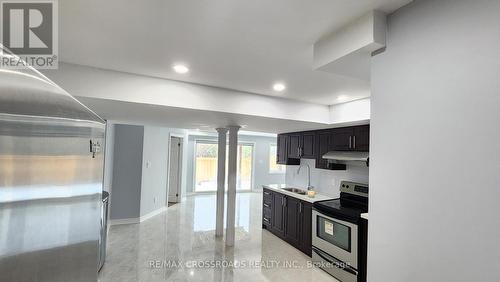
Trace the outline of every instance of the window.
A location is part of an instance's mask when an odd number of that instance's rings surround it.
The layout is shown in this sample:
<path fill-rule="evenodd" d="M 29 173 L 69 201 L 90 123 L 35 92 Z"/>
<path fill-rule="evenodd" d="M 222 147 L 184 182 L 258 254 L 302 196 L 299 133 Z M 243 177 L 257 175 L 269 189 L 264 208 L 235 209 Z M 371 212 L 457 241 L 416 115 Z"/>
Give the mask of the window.
<path fill-rule="evenodd" d="M 217 143 L 209 142 L 196 142 L 195 155 L 195 182 L 195 191 L 198 192 L 217 191 Z"/>
<path fill-rule="evenodd" d="M 213 192 L 217 190 L 218 143 L 211 141 L 197 141 L 195 148 L 195 192 Z M 251 190 L 253 175 L 253 153 L 254 145 L 249 143 L 239 143 L 237 150 L 237 190 Z M 228 154 L 226 153 L 226 177 L 227 175 L 227 158 Z M 227 190 L 227 180 L 225 186 Z M 225 151 L 228 152 L 227 146 Z"/>
<path fill-rule="evenodd" d="M 272 144 L 270 145 L 269 156 L 269 173 L 285 173 L 285 166 L 283 165 L 277 164 L 277 146 L 276 144 Z"/>

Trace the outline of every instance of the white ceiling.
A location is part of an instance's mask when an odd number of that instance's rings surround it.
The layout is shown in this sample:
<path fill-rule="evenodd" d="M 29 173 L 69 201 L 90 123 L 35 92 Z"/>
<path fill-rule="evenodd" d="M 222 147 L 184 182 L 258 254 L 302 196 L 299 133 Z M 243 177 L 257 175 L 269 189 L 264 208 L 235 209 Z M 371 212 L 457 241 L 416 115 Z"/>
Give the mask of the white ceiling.
<path fill-rule="evenodd" d="M 221 87 L 260 94 L 277 96 L 328 105 L 370 96 L 369 82 L 318 71 L 312 71 L 312 45 L 318 39 L 370 10 L 377 9 L 390 12 L 406 4 L 412 0 L 275 0 L 271 1 L 225 0 L 151 0 L 144 1 L 132 0 L 82 0 L 59 1 L 59 34 L 60 57 L 62 61 L 77 64 Z M 181 62 L 189 65 L 191 71 L 186 75 L 175 74 L 171 69 L 172 64 Z M 270 89 L 275 81 L 282 81 L 288 86 L 285 91 L 278 94 Z M 337 98 L 341 95 L 346 97 L 341 101 Z"/>
<path fill-rule="evenodd" d="M 76 98 L 104 119 L 126 124 L 153 125 L 165 127 L 178 128 L 206 132 L 215 132 L 215 128 L 233 125 L 239 125 L 243 127 L 243 130 L 268 133 L 277 133 L 299 131 L 313 129 L 329 128 L 333 127 L 327 124 L 283 119 L 256 116 L 212 111 L 163 106 L 151 104 L 125 102 L 120 101 L 76 96 Z"/>

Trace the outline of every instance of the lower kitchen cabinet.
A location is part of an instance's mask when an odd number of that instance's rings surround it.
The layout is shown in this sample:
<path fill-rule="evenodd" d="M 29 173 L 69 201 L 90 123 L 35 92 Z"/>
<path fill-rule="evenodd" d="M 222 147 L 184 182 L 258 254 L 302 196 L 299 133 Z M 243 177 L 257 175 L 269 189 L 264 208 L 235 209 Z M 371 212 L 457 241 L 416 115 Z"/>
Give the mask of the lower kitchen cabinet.
<path fill-rule="evenodd" d="M 272 196 L 271 215 L 271 221 L 273 233 L 280 237 L 284 237 L 285 233 L 285 206 L 284 208 L 285 195 L 278 193 L 272 192 Z"/>
<path fill-rule="evenodd" d="M 298 248 L 303 252 L 309 256 L 313 255 L 312 254 L 312 204 L 308 202 L 302 201 L 301 200 L 300 221 L 300 232 L 301 236 L 300 243 Z"/>
<path fill-rule="evenodd" d="M 263 198 L 263 216 L 262 227 L 286 241 L 293 246 L 311 257 L 312 252 L 311 248 L 312 244 L 312 226 L 311 222 L 312 218 L 312 204 L 294 197 L 264 188 Z"/>
<path fill-rule="evenodd" d="M 296 246 L 300 245 L 300 218 L 299 213 L 300 209 L 301 201 L 293 197 L 285 196 L 285 212 L 286 210 L 285 219 L 285 240 L 292 245 Z"/>

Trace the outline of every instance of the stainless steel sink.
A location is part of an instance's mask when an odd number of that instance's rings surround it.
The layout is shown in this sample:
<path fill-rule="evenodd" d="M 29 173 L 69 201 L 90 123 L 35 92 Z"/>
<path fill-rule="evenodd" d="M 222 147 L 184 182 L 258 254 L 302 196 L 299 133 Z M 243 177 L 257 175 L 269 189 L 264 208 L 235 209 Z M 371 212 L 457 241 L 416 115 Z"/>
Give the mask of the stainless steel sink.
<path fill-rule="evenodd" d="M 304 190 L 296 188 L 282 188 L 283 190 L 295 193 L 302 195 L 305 195 L 307 192 Z"/>

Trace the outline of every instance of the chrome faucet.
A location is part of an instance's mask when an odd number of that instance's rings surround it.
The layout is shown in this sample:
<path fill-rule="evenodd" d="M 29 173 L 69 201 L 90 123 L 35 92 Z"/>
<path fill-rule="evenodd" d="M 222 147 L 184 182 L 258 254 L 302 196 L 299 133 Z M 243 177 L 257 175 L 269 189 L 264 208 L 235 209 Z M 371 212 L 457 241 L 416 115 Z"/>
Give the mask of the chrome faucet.
<path fill-rule="evenodd" d="M 311 182 L 310 165 L 308 164 L 302 164 L 298 167 L 297 174 L 299 174 L 302 166 L 306 166 L 308 169 L 308 183 L 307 190 L 311 190 L 315 187 L 311 186 Z"/>

